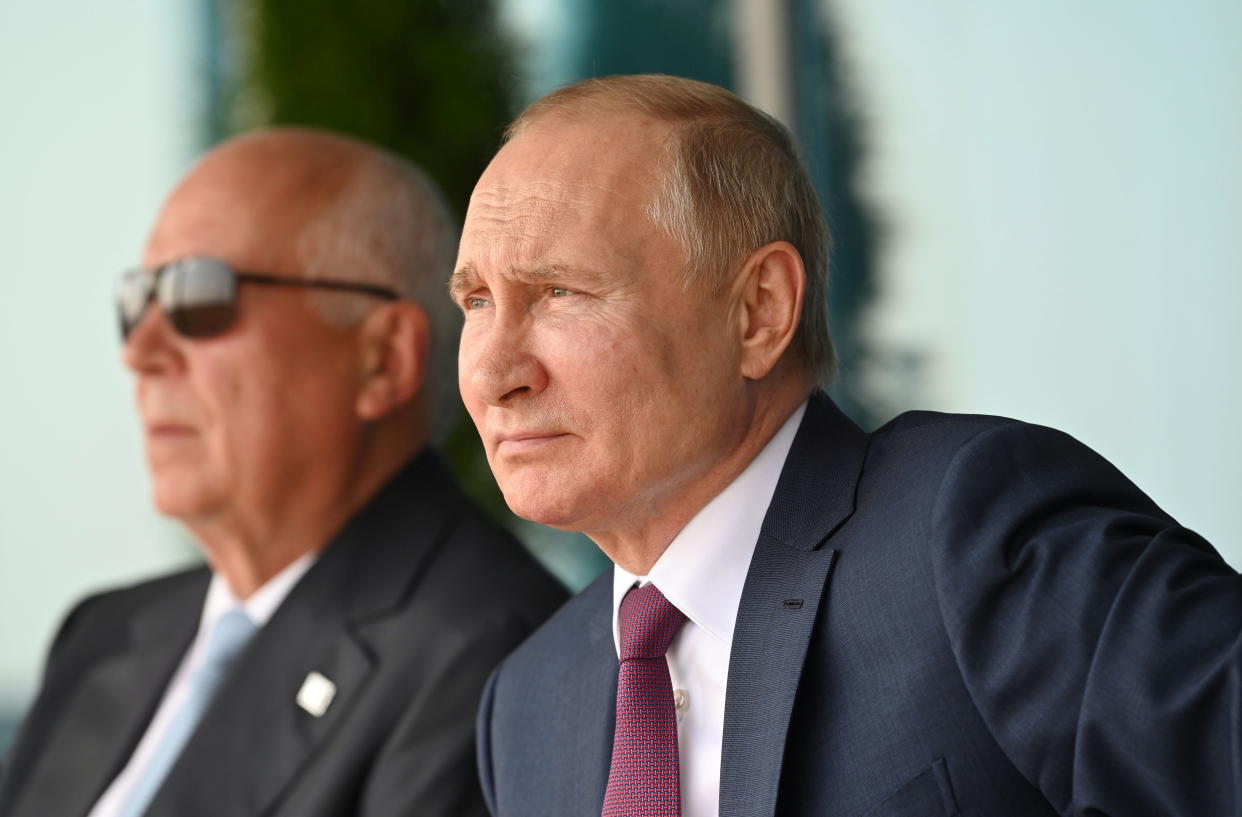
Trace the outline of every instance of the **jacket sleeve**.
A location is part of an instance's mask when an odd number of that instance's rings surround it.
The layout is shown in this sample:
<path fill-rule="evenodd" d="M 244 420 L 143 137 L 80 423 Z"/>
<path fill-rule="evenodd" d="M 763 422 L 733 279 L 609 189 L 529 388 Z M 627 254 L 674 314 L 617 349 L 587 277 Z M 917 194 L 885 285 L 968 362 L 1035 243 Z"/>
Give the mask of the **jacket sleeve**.
<path fill-rule="evenodd" d="M 945 472 L 930 523 L 934 573 L 944 622 L 961 672 L 975 704 L 1007 756 L 1063 815 L 1197 817 L 1234 814 L 1242 800 L 1242 580 L 1203 539 L 1175 522 L 1105 460 L 1064 434 L 1017 423 L 985 430 L 962 446 Z"/>

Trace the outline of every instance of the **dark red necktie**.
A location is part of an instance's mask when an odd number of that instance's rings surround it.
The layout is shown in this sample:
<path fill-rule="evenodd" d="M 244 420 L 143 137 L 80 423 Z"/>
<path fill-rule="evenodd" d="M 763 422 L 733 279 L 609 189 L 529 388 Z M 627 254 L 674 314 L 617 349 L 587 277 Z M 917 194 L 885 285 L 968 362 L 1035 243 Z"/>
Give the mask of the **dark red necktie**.
<path fill-rule="evenodd" d="M 680 781 L 676 714 L 672 687 L 665 654 L 670 643 L 686 618 L 653 584 L 627 591 L 619 610 L 620 660 L 616 704 L 616 723 L 611 764 L 601 817 L 680 817 Z"/>

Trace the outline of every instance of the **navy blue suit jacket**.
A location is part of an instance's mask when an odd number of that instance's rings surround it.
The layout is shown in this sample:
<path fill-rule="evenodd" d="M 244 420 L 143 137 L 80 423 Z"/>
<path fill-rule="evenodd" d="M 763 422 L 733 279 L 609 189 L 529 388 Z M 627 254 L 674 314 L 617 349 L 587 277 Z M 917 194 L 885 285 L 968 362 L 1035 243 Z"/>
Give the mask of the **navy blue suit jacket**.
<path fill-rule="evenodd" d="M 801 815 L 892 817 L 1045 817 L 1052 815 L 1207 817 L 1242 814 L 1242 581 L 1202 539 L 1178 525 L 1105 460 L 1060 432 L 999 418 L 909 413 L 868 436 L 824 397 L 812 398 L 763 525 L 740 602 L 728 676 L 720 789 L 722 817 Z M 599 815 L 609 766 L 617 663 L 611 636 L 611 575 L 605 575 L 564 607 L 498 668 L 487 685 L 479 720 L 480 767 L 485 796 L 495 817 Z"/>

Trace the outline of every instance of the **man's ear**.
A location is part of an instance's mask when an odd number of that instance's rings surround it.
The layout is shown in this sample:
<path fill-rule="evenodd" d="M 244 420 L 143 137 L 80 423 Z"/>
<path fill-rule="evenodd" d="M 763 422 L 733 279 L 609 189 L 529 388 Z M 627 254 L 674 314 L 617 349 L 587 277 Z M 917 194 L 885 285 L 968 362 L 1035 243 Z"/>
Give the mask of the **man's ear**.
<path fill-rule="evenodd" d="M 374 309 L 363 321 L 358 330 L 359 355 L 361 380 L 355 406 L 358 416 L 364 420 L 378 420 L 410 402 L 420 390 L 426 369 L 430 344 L 430 332 L 426 314 L 420 306 L 410 301 L 400 300 Z"/>
<path fill-rule="evenodd" d="M 784 241 L 776 241 L 758 248 L 745 261 L 738 279 L 740 316 L 742 375 L 748 379 L 758 380 L 770 373 L 792 341 L 800 322 L 806 285 L 805 269 L 799 253 L 793 245 Z"/>

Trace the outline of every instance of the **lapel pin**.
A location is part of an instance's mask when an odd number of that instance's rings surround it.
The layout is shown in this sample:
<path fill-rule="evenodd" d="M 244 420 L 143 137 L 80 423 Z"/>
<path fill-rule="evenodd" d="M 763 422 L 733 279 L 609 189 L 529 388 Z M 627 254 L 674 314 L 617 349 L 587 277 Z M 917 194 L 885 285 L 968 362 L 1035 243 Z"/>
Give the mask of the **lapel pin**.
<path fill-rule="evenodd" d="M 784 609 L 791 610 L 801 609 L 804 603 L 803 599 L 790 598 L 792 599 L 785 599 L 782 605 Z"/>
<path fill-rule="evenodd" d="M 300 707 L 315 717 L 320 717 L 326 712 L 336 693 L 336 685 L 327 677 L 316 671 L 311 671 L 305 678 L 297 695 L 296 701 Z"/>

